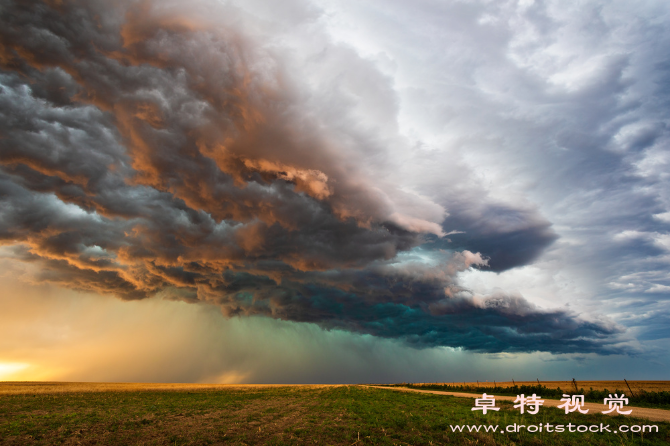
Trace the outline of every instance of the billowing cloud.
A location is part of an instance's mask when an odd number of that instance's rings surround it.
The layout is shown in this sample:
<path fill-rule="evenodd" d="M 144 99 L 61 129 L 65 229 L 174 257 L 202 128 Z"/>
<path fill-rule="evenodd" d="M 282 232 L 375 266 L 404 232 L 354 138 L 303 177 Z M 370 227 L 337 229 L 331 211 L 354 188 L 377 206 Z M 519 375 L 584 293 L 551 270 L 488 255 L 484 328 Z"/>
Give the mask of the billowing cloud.
<path fill-rule="evenodd" d="M 0 71 L 0 237 L 9 256 L 40 266 L 33 280 L 130 299 L 142 299 L 160 294 L 176 300 L 214 302 L 227 315 L 259 315 L 401 340 L 418 347 L 448 346 L 480 351 L 620 352 L 616 337 L 623 329 L 607 319 L 588 320 L 567 309 L 543 310 L 514 292 L 479 295 L 458 285 L 458 274 L 475 267 L 501 271 L 529 263 L 557 238 L 548 221 L 531 205 L 498 201 L 457 176 L 439 198 L 422 189 L 420 180 L 398 181 L 405 171 L 385 156 L 412 148 L 397 126 L 397 101 L 389 78 L 349 48 L 324 39 L 316 68 L 301 67 L 282 33 L 241 8 L 202 1 L 186 7 L 178 2 L 120 1 L 6 2 L 2 7 Z M 444 236 L 451 231 L 465 232 L 464 241 L 451 244 Z M 314 9 L 304 8 L 304 23 L 312 24 Z M 421 259 L 422 244 L 430 260 Z"/>

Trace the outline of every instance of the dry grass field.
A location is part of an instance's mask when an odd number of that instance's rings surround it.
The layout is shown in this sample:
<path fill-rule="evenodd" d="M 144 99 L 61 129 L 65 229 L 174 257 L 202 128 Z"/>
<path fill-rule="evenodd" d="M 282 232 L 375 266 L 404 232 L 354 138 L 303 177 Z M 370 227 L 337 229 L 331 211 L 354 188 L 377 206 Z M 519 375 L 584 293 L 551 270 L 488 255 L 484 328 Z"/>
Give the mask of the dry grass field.
<path fill-rule="evenodd" d="M 171 391 L 197 391 L 234 389 L 239 390 L 257 388 L 288 387 L 284 385 L 250 385 L 216 384 L 170 383 L 108 383 L 66 382 L 0 382 L 0 395 L 22 394 L 99 392 Z M 454 382 L 432 383 L 413 383 L 413 386 L 449 385 L 462 385 L 485 388 L 497 386 L 502 387 L 510 387 L 514 385 L 537 385 L 537 381 L 506 381 L 502 382 Z M 633 391 L 640 390 L 651 392 L 670 391 L 670 381 L 627 381 Z M 578 388 L 601 390 L 627 389 L 625 381 L 577 381 Z M 541 385 L 550 388 L 560 388 L 564 390 L 574 389 L 573 381 L 540 381 Z M 310 385 L 301 387 L 310 388 L 331 387 L 327 385 Z"/>
<path fill-rule="evenodd" d="M 218 384 L 172 383 L 100 383 L 78 382 L 0 382 L 0 395 L 8 395 L 70 393 L 101 392 L 128 392 L 151 391 L 197 391 L 220 390 L 242 390 L 246 389 L 280 387 L 279 385 L 240 385 Z M 325 385 L 313 385 L 308 387 L 319 388 Z M 282 388 L 288 385 L 281 385 Z"/>

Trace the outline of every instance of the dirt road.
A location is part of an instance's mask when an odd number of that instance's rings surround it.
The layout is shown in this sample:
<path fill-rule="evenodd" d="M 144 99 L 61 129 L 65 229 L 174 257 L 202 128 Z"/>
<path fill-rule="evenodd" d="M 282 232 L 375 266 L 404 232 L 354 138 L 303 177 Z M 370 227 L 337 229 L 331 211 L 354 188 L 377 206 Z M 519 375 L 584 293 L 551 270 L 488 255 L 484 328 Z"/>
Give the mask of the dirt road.
<path fill-rule="evenodd" d="M 645 408 L 629 406 L 626 406 L 624 410 L 632 410 L 631 414 L 626 416 L 641 418 L 645 418 L 654 421 L 670 422 L 670 410 Z M 431 390 L 424 390 L 396 387 L 374 386 L 367 386 L 382 389 L 444 395 L 467 398 L 481 398 L 482 394 L 437 391 Z M 582 408 L 589 409 L 589 413 L 598 413 L 604 410 L 608 410 L 608 407 L 602 404 L 586 402 Z M 543 406 L 556 407 L 562 404 L 562 401 L 543 398 L 544 402 Z M 496 400 L 513 401 L 517 398 L 511 396 L 495 396 Z M 616 411 L 606 415 L 618 415 Z"/>

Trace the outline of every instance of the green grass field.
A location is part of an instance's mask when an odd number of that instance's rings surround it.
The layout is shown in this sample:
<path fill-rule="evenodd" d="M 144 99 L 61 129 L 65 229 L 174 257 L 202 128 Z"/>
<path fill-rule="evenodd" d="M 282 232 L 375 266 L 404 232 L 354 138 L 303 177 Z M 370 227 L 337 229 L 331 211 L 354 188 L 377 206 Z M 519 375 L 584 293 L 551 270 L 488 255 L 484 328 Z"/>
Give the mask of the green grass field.
<path fill-rule="evenodd" d="M 284 387 L 233 387 L 225 389 L 182 390 L 147 390 L 63 393 L 0 394 L 0 444 L 15 445 L 44 444 L 88 445 L 99 444 L 119 445 L 314 444 L 361 445 L 365 444 L 460 445 L 535 445 L 539 444 L 560 445 L 670 445 L 670 424 L 620 417 L 575 414 L 565 415 L 563 411 L 544 407 L 538 415 L 520 415 L 510 403 L 498 402 L 501 411 L 485 415 L 472 411 L 473 399 L 349 386 L 288 386 Z M 608 424 L 613 431 L 621 424 L 658 425 L 659 433 L 612 433 L 500 433 L 452 432 L 450 426 L 472 424 L 510 425 L 514 424 Z"/>

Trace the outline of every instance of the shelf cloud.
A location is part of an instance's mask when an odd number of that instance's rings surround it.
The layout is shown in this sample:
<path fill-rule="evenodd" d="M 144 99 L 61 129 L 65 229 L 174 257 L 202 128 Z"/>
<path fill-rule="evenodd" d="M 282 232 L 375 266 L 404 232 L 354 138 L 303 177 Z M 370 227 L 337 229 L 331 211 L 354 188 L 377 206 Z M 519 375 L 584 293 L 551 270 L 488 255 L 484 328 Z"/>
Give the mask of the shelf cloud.
<path fill-rule="evenodd" d="M 399 104 L 392 79 L 368 59 L 321 33 L 318 52 L 307 42 L 299 43 L 311 57 L 301 58 L 282 27 L 313 24 L 319 8 L 295 1 L 291 14 L 272 26 L 240 6 L 213 2 L 103 1 L 52 1 L 4 1 L 0 30 L 0 233 L 4 255 L 39 267 L 30 280 L 137 301 L 159 295 L 169 299 L 216 304 L 226 316 L 263 316 L 398 340 L 419 348 L 445 346 L 481 352 L 625 353 L 636 350 L 621 343 L 624 327 L 605 317 L 585 317 L 567 307 L 544 309 L 515 291 L 475 292 L 460 284 L 459 274 L 475 270 L 501 272 L 531 264 L 560 238 L 547 217 L 527 201 L 501 200 L 486 191 L 460 160 L 435 158 L 446 170 L 403 165 L 404 153 L 419 153 L 398 126 Z M 655 138 L 653 128 L 637 138 Z M 429 185 L 439 185 L 439 193 L 429 193 Z"/>

